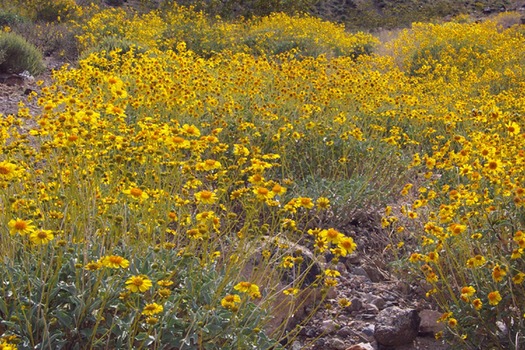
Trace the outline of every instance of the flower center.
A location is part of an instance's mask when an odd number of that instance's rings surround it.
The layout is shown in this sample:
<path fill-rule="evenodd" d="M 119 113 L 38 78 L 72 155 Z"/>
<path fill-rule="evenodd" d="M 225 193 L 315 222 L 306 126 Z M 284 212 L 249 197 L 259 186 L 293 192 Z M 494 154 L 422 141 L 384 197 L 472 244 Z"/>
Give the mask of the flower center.
<path fill-rule="evenodd" d="M 258 190 L 257 190 L 260 195 L 267 195 L 269 191 L 267 190 L 269 189 L 263 188 L 258 188 Z"/>
<path fill-rule="evenodd" d="M 26 222 L 24 221 L 16 221 L 14 225 L 14 228 L 17 230 L 23 231 L 23 230 L 27 229 L 28 226 Z"/>
<path fill-rule="evenodd" d="M 133 188 L 130 190 L 130 194 L 135 197 L 140 197 L 142 195 L 143 191 L 138 188 Z"/>
<path fill-rule="evenodd" d="M 209 191 L 202 191 L 201 193 L 201 197 L 204 199 L 210 199 L 212 197 L 212 193 Z"/>
<path fill-rule="evenodd" d="M 111 256 L 109 259 L 110 262 L 116 264 L 120 264 L 122 262 L 123 258 L 119 256 Z"/>

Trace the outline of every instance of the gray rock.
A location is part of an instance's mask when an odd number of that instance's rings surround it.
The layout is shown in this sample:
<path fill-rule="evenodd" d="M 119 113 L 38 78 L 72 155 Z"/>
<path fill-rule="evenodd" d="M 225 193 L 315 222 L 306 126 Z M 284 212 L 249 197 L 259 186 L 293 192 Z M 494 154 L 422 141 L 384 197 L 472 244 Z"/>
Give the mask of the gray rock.
<path fill-rule="evenodd" d="M 410 284 L 404 281 L 399 281 L 397 284 L 396 288 L 400 293 L 404 295 L 408 295 L 410 292 L 411 288 Z"/>
<path fill-rule="evenodd" d="M 325 345 L 325 341 L 326 342 L 324 338 L 320 338 L 316 340 L 312 343 L 314 349 L 324 349 Z"/>
<path fill-rule="evenodd" d="M 420 318 L 416 310 L 410 309 L 404 309 L 394 306 L 383 310 L 377 315 L 374 333 L 374 337 L 379 344 L 385 346 L 397 346 L 412 343 L 416 337 L 417 337 L 420 323 Z"/>
<path fill-rule="evenodd" d="M 368 277 L 369 276 L 356 275 L 352 275 L 352 277 L 350 280 L 350 287 L 357 290 L 362 290 L 364 286 L 364 285 L 368 285 L 372 283 Z"/>
<path fill-rule="evenodd" d="M 325 341 L 325 349 L 330 350 L 345 350 L 347 347 L 344 341 L 338 338 L 332 338 Z"/>
<path fill-rule="evenodd" d="M 363 268 L 370 279 L 371 281 L 376 283 L 378 282 L 385 281 L 386 279 L 383 273 L 378 269 L 371 266 L 363 266 Z"/>
<path fill-rule="evenodd" d="M 438 319 L 443 315 L 439 312 L 434 310 L 423 310 L 418 313 L 421 320 L 419 328 L 419 334 L 422 336 L 433 336 L 440 331 L 444 330 L 445 326 L 443 323 L 437 323 Z"/>
<path fill-rule="evenodd" d="M 357 276 L 362 276 L 366 278 L 365 280 L 370 281 L 370 278 L 367 273 L 365 269 L 359 266 L 357 267 L 353 267 L 351 271 L 351 274 Z"/>
<path fill-rule="evenodd" d="M 324 320 L 321 325 L 321 329 L 322 333 L 327 334 L 333 333 L 336 329 L 337 328 L 337 324 L 333 320 L 329 319 L 328 320 Z"/>
<path fill-rule="evenodd" d="M 376 314 L 364 313 L 360 315 L 363 320 L 372 320 L 376 318 Z"/>
<path fill-rule="evenodd" d="M 348 273 L 348 269 L 347 269 L 346 265 L 340 262 L 339 262 L 336 267 L 336 270 L 340 272 L 343 275 L 347 273 Z"/>
<path fill-rule="evenodd" d="M 365 307 L 366 312 L 368 313 L 372 313 L 376 314 L 379 313 L 379 308 L 374 304 L 367 304 Z"/>
<path fill-rule="evenodd" d="M 361 260 L 362 260 L 358 253 L 354 253 L 346 257 L 344 261 L 346 266 L 349 268 L 353 268 L 353 266 L 361 264 Z"/>
<path fill-rule="evenodd" d="M 385 305 L 385 307 L 398 306 L 399 304 L 399 302 L 389 301 L 387 301 Z"/>
<path fill-rule="evenodd" d="M 337 292 L 336 288 L 329 288 L 326 292 L 326 298 L 329 299 L 333 299 L 337 297 Z"/>
<path fill-rule="evenodd" d="M 375 350 L 373 346 L 369 343 L 358 343 L 360 344 L 353 345 L 347 348 L 346 350 Z"/>
<path fill-rule="evenodd" d="M 291 350 L 300 350 L 303 348 L 303 344 L 300 341 L 296 340 L 292 343 L 291 348 Z"/>
<path fill-rule="evenodd" d="M 309 338 L 313 338 L 317 336 L 319 333 L 314 329 L 308 329 L 306 332 L 306 336 Z"/>
<path fill-rule="evenodd" d="M 383 298 L 379 297 L 375 297 L 371 302 L 371 304 L 376 306 L 379 310 L 381 310 L 385 308 L 386 302 Z"/>
<path fill-rule="evenodd" d="M 391 294 L 387 294 L 382 297 L 387 301 L 391 302 L 398 301 L 399 299 L 399 297 Z"/>
<path fill-rule="evenodd" d="M 500 321 L 496 321 L 496 325 L 501 334 L 501 335 L 506 336 L 508 333 L 508 329 L 504 322 Z"/>
<path fill-rule="evenodd" d="M 358 298 L 353 298 L 351 301 L 351 305 L 346 309 L 351 312 L 352 311 L 359 311 L 363 308 L 363 304 L 361 300 Z"/>
<path fill-rule="evenodd" d="M 348 324 L 350 322 L 350 318 L 347 315 L 343 314 L 339 314 L 339 316 L 337 318 L 338 323 L 341 324 Z"/>
<path fill-rule="evenodd" d="M 374 335 L 375 327 L 373 324 L 367 324 L 362 330 L 363 333 L 368 336 L 371 337 Z"/>
<path fill-rule="evenodd" d="M 343 326 L 337 333 L 337 335 L 343 337 L 348 337 L 354 334 L 354 332 L 350 327 L 346 326 Z"/>
<path fill-rule="evenodd" d="M 18 74 L 0 73 L 0 83 L 9 86 L 19 86 L 23 84 L 24 82 L 24 77 Z"/>

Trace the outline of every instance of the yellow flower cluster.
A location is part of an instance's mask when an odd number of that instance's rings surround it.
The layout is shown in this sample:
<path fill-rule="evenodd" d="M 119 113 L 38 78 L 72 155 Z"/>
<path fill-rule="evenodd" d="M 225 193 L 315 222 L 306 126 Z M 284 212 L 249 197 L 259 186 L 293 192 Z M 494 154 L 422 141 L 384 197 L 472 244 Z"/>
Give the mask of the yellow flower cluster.
<path fill-rule="evenodd" d="M 375 46 L 379 43 L 377 39 L 367 34 L 360 32 L 354 35 L 348 35 L 343 26 L 321 20 L 321 19 L 309 16 L 291 16 L 281 13 L 275 13 L 267 17 L 252 20 L 250 24 L 244 40 L 253 40 L 255 53 L 279 53 L 292 48 L 302 49 L 303 54 L 311 56 L 327 55 L 332 56 L 354 56 L 371 52 Z"/>
<path fill-rule="evenodd" d="M 74 0 L 34 0 L 28 3 L 28 2 L 21 0 L 1 0 L 0 4 L 3 8 L 10 9 L 14 9 L 25 17 L 41 21 L 42 20 L 50 22 L 53 21 L 64 21 L 78 18 L 83 15 L 83 10 L 81 6 L 77 5 Z"/>
<path fill-rule="evenodd" d="M 201 265 L 229 264 L 241 269 L 253 250 L 276 235 L 307 243 L 319 254 L 331 253 L 337 260 L 356 250 L 355 240 L 341 232 L 336 222 L 352 215 L 341 209 L 369 208 L 402 198 L 402 206 L 388 206 L 381 224 L 390 237 L 402 239 L 388 246 L 406 254 L 416 274 L 445 311 L 455 311 L 443 319 L 458 336 L 475 323 L 517 322 L 525 312 L 523 297 L 525 233 L 523 217 L 525 199 L 524 96 L 525 37 L 520 26 L 503 29 L 495 21 L 416 24 L 390 43 L 392 55 L 357 55 L 377 42 L 365 34 L 347 35 L 341 27 L 308 17 L 291 17 L 280 14 L 238 23 L 213 22 L 202 15 L 177 6 L 170 11 L 142 14 L 116 9 L 101 10 L 81 26 L 80 40 L 86 55 L 75 68 L 66 66 L 53 73 L 53 82 L 34 97 L 42 111 L 35 116 L 22 104 L 18 116 L 4 116 L 0 122 L 1 157 L 0 162 L 0 220 L 11 234 L 2 243 L 6 251 L 28 237 L 34 243 L 49 243 L 60 234 L 60 245 L 82 242 L 90 253 L 125 246 L 141 252 L 145 247 L 176 249 L 178 256 L 198 258 Z M 263 299 L 272 292 L 256 278 L 236 284 L 233 291 L 222 291 L 216 301 L 234 312 L 243 306 L 241 295 Z M 172 291 L 165 286 L 152 293 L 154 279 L 135 271 L 120 283 L 127 292 L 168 296 Z M 132 264 L 121 255 L 104 255 L 97 261 L 83 263 L 85 272 L 118 273 Z M 265 247 L 264 258 L 283 270 L 299 268 L 303 260 L 295 251 L 279 255 Z M 92 48 L 110 36 L 132 41 L 129 50 L 99 52 Z M 163 307 L 149 299 L 141 311 L 152 325 Z M 322 50 L 299 56 L 301 48 L 290 46 L 290 36 Z M 337 284 L 338 271 L 328 267 L 323 276 L 326 288 Z M 494 310 L 512 314 L 508 319 L 496 320 Z M 414 249 L 402 237 L 416 238 L 419 243 Z M 283 291 L 291 296 L 299 293 L 294 284 Z M 185 42 L 188 33 L 195 33 L 195 42 Z M 280 241 L 270 248 L 288 246 Z"/>
<path fill-rule="evenodd" d="M 399 62 L 420 88 L 432 91 L 425 99 L 430 101 L 434 95 L 439 102 L 432 109 L 400 112 L 401 118 L 410 120 L 411 128 L 420 132 L 428 140 L 416 139 L 420 145 L 419 152 L 413 155 L 409 167 L 423 175 L 424 181 L 406 186 L 401 193 L 412 200 L 400 208 L 401 215 L 393 215 L 391 206 L 385 212 L 382 225 L 400 238 L 409 233 L 421 238 L 416 252 L 411 253 L 409 260 L 418 270 L 433 296 L 445 310 L 456 310 L 457 317 L 449 319 L 450 332 L 460 338 L 482 324 L 490 334 L 493 309 L 511 311 L 517 320 L 525 309 L 525 303 L 513 301 L 522 293 L 525 267 L 522 257 L 522 249 L 525 165 L 522 97 L 520 91 L 523 85 L 524 73 L 522 68 L 525 38 L 519 25 L 504 29 L 496 20 L 478 23 L 471 21 L 451 22 L 443 24 L 415 24 L 412 30 L 406 30 L 391 45 Z M 472 321 L 462 321 L 470 317 Z"/>
<path fill-rule="evenodd" d="M 180 42 L 185 42 L 191 50 L 205 56 L 216 54 L 222 51 L 249 53 L 259 55 L 271 55 L 295 49 L 305 56 L 350 56 L 355 57 L 370 52 L 379 42 L 373 36 L 361 32 L 350 36 L 343 26 L 328 22 L 308 15 L 290 16 L 283 13 L 276 13 L 269 16 L 239 23 L 226 22 L 218 18 L 211 20 L 202 13 L 174 4 L 169 10 L 154 11 L 143 14 L 118 8 L 109 8 L 98 12 L 81 25 L 82 34 L 78 36 L 82 51 L 96 46 L 108 38 L 118 38 L 143 48 L 156 49 L 175 49 Z"/>

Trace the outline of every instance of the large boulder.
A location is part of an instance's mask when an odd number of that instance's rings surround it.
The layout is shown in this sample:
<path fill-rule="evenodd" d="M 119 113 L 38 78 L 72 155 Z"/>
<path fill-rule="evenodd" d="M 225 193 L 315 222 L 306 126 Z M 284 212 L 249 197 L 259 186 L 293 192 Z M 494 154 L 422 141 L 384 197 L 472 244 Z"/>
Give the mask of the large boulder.
<path fill-rule="evenodd" d="M 442 313 L 438 311 L 432 310 L 423 310 L 418 313 L 421 319 L 419 330 L 419 336 L 429 336 L 433 337 L 437 333 L 445 329 L 444 323 L 437 322 L 442 317 Z"/>
<path fill-rule="evenodd" d="M 389 347 L 393 347 L 411 343 L 414 341 L 418 334 L 420 322 L 420 318 L 417 311 L 413 309 L 402 309 L 396 306 L 392 306 L 384 309 L 377 315 L 374 333 L 374 337 L 379 345 Z"/>

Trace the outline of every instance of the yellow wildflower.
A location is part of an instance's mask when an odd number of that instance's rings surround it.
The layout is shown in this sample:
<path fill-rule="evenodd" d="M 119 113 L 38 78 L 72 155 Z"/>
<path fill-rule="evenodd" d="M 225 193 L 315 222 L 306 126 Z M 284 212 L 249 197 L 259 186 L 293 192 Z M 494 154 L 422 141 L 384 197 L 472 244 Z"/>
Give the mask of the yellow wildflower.
<path fill-rule="evenodd" d="M 108 256 L 106 256 L 102 257 L 99 261 L 102 266 L 112 268 L 125 268 L 129 267 L 129 263 L 130 264 L 128 260 L 120 256 L 112 255 Z"/>
<path fill-rule="evenodd" d="M 54 239 L 53 231 L 49 230 L 39 230 L 31 233 L 29 238 L 32 243 L 36 244 L 40 244 L 40 245 L 49 243 L 50 241 Z"/>
<path fill-rule="evenodd" d="M 221 305 L 225 308 L 229 309 L 233 311 L 237 311 L 238 306 L 236 305 L 241 302 L 239 295 L 233 294 L 229 294 L 224 297 L 221 301 Z"/>
<path fill-rule="evenodd" d="M 143 307 L 142 315 L 151 316 L 163 312 L 163 306 L 156 303 L 152 303 L 150 304 L 146 304 L 144 308 Z"/>
<path fill-rule="evenodd" d="M 147 276 L 143 275 L 135 275 L 137 276 L 132 276 L 125 282 L 126 286 L 126 290 L 127 289 L 134 293 L 139 292 L 144 292 L 151 288 L 152 286 L 152 282 Z"/>
<path fill-rule="evenodd" d="M 25 220 L 18 218 L 17 219 L 13 219 L 8 222 L 9 231 L 11 235 L 13 235 L 17 233 L 21 235 L 30 234 L 34 232 L 35 230 L 35 226 L 31 225 L 33 221 L 29 220 Z"/>
<path fill-rule="evenodd" d="M 499 303 L 502 299 L 501 295 L 500 295 L 499 291 L 492 291 L 494 292 L 490 292 L 488 295 L 489 304 L 494 306 L 499 304 Z"/>
<path fill-rule="evenodd" d="M 249 294 L 252 298 L 259 298 L 261 295 L 259 289 L 259 287 L 255 284 L 249 282 L 243 281 L 234 286 L 234 289 L 239 291 L 245 293 Z"/>
<path fill-rule="evenodd" d="M 298 294 L 299 290 L 300 289 L 296 288 L 291 287 L 286 289 L 282 292 L 286 295 L 294 295 Z"/>
<path fill-rule="evenodd" d="M 128 189 L 122 191 L 123 193 L 129 195 L 133 198 L 137 200 L 144 200 L 149 198 L 148 194 L 139 188 L 135 187 L 132 187 Z"/>
<path fill-rule="evenodd" d="M 319 236 L 323 238 L 329 243 L 338 244 L 340 241 L 344 236 L 344 235 L 335 229 L 331 228 L 323 230 L 322 230 L 319 235 Z"/>
<path fill-rule="evenodd" d="M 212 204 L 216 202 L 217 198 L 215 192 L 210 191 L 206 190 L 203 190 L 194 194 L 198 204 Z"/>

